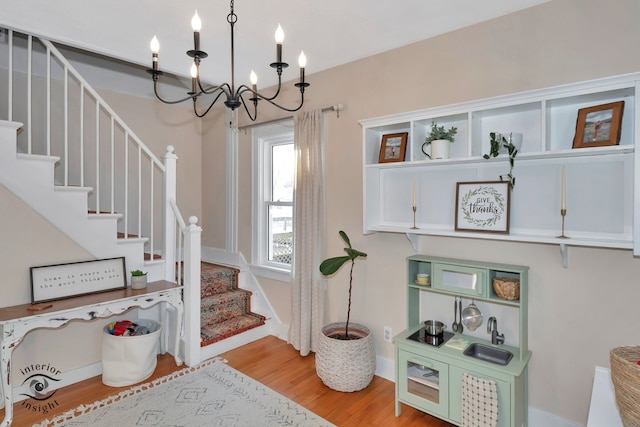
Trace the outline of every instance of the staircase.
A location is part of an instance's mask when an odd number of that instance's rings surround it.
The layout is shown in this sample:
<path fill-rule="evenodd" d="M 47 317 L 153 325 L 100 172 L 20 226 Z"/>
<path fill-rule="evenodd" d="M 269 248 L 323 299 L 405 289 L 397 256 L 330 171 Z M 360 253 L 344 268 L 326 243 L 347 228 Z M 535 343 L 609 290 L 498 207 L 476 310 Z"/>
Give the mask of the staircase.
<path fill-rule="evenodd" d="M 224 339 L 265 324 L 266 317 L 251 312 L 251 299 L 252 292 L 238 288 L 238 277 L 240 270 L 235 268 L 212 264 L 203 262 L 201 266 L 201 306 L 200 310 L 201 338 L 200 345 L 204 347 Z"/>
<path fill-rule="evenodd" d="M 269 334 L 275 313 L 262 294 L 259 285 L 250 273 L 242 274 L 243 286 L 258 292 L 257 303 L 269 318 L 251 312 L 251 292 L 238 287 L 239 272 L 249 270 L 246 261 L 226 263 L 239 266 L 231 269 L 201 262 L 200 228 L 195 217 L 184 220 L 176 204 L 176 157 L 170 145 L 161 160 L 149 149 L 49 41 L 8 29 L 8 44 L 0 46 L 0 93 L 4 88 L 4 71 L 7 77 L 8 103 L 0 102 L 0 182 L 97 259 L 125 256 L 127 270 L 141 269 L 147 272 L 150 281 L 161 280 L 174 281 L 181 276 L 184 289 L 183 358 L 190 367 L 221 352 Z M 224 263 L 228 253 L 209 261 Z"/>

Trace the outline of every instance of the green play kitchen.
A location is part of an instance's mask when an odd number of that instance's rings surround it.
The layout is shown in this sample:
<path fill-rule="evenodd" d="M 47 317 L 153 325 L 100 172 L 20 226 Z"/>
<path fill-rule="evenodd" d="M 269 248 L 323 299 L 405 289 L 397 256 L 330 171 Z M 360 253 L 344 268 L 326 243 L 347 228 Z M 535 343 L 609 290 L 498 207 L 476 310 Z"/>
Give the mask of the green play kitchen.
<path fill-rule="evenodd" d="M 396 417 L 401 415 L 401 404 L 406 404 L 456 425 L 482 425 L 504 427 L 527 426 L 527 366 L 532 354 L 528 349 L 527 294 L 528 267 L 421 255 L 407 257 L 407 329 L 394 337 L 396 356 L 396 390 L 395 403 Z M 426 282 L 417 278 L 425 276 L 431 279 Z"/>

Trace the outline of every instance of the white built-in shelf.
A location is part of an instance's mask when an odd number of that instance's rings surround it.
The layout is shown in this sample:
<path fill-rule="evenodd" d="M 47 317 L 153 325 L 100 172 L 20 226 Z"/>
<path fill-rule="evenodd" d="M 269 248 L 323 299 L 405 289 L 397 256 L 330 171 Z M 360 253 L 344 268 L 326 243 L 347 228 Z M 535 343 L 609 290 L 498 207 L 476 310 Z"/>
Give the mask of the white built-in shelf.
<path fill-rule="evenodd" d="M 640 175 L 637 145 L 640 140 L 637 123 L 640 112 L 636 93 L 640 84 L 639 73 L 399 114 L 361 121 L 363 132 L 364 231 L 405 233 L 417 250 L 417 236 L 428 235 L 551 244 L 559 244 L 565 267 L 567 263 L 568 246 L 632 249 L 635 255 L 640 255 L 640 235 L 632 226 L 640 221 L 639 208 L 635 207 L 634 200 L 640 200 L 636 181 Z M 511 194 L 510 215 L 510 230 L 508 234 L 458 232 L 454 231 L 456 183 L 472 181 L 496 181 L 510 170 L 506 153 L 486 161 L 481 155 L 489 152 L 489 132 L 523 132 L 523 145 L 515 161 L 516 186 Z M 620 142 L 613 146 L 572 149 L 579 109 L 624 100 Z M 433 121 L 447 128 L 455 126 L 459 129 L 450 148 L 450 159 L 431 160 L 420 150 Z M 404 162 L 378 163 L 382 135 L 407 131 L 408 141 Z M 562 168 L 566 170 L 567 213 L 565 220 L 565 233 L 570 239 L 560 239 L 562 223 L 560 212 Z M 417 195 L 415 229 L 412 205 L 414 179 Z"/>

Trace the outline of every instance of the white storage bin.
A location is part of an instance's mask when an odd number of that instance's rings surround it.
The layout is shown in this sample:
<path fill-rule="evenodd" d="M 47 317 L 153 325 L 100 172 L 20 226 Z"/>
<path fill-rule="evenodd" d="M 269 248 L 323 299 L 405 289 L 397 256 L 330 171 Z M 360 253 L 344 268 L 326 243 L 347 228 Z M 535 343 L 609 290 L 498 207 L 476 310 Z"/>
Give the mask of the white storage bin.
<path fill-rule="evenodd" d="M 109 333 L 109 325 L 105 326 L 103 330 L 102 349 L 102 383 L 108 386 L 119 387 L 131 385 L 143 381 L 153 374 L 157 364 L 158 344 L 162 326 L 156 321 L 145 319 L 139 319 L 133 323 L 149 328 L 150 334 L 135 336 L 116 336 Z"/>

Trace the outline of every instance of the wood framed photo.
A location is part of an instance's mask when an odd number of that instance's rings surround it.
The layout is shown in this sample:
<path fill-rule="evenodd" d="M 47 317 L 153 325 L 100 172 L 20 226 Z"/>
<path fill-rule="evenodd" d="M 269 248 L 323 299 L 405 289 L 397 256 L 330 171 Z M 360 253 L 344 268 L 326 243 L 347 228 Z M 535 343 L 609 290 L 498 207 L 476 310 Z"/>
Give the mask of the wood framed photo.
<path fill-rule="evenodd" d="M 381 143 L 379 158 L 379 163 L 392 162 L 404 162 L 405 157 L 408 133 L 404 132 L 402 133 L 398 133 L 383 135 Z"/>
<path fill-rule="evenodd" d="M 116 289 L 123 289 L 127 287 L 124 256 L 116 258 L 34 267 L 30 267 L 32 298 L 32 304 L 68 298 L 83 295 L 109 291 Z"/>
<path fill-rule="evenodd" d="M 456 189 L 455 231 L 467 231 L 501 233 L 509 233 L 510 199 L 510 189 L 508 181 L 490 181 L 488 182 L 458 182 Z"/>
<path fill-rule="evenodd" d="M 622 118 L 624 106 L 624 101 L 619 101 L 611 103 L 585 108 L 578 110 L 578 115 L 576 125 L 576 131 L 573 143 L 573 148 L 581 148 L 616 145 L 619 144 L 621 131 Z"/>

